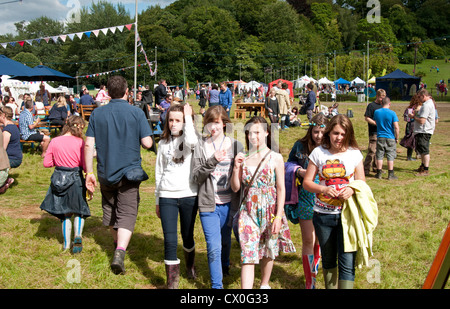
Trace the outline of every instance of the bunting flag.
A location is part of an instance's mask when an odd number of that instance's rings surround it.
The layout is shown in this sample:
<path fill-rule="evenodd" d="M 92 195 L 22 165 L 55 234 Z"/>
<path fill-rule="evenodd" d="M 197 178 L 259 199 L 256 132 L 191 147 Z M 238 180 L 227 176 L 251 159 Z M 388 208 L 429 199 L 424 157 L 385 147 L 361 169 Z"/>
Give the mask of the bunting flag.
<path fill-rule="evenodd" d="M 117 26 L 80 32 L 68 34 L 64 34 L 53 36 L 17 41 L 10 42 L 0 43 L 2 47 L 6 49 L 8 45 L 15 47 L 18 43 L 22 48 L 26 43 L 33 46 L 33 42 L 40 43 L 43 39 L 48 44 L 50 40 L 56 43 L 60 40 L 63 42 L 68 38 L 73 41 L 76 35 L 80 40 L 85 36 L 90 39 L 92 32 L 97 38 L 101 31 L 106 36 L 109 30 L 114 34 L 117 28 L 122 33 L 124 28 L 128 29 L 130 32 L 135 23 L 130 24 Z"/>
<path fill-rule="evenodd" d="M 130 67 L 126 67 L 113 70 L 99 73 L 87 74 L 82 75 L 78 76 L 75 76 L 75 78 L 89 78 L 96 77 L 104 75 L 109 75 L 107 74 L 115 73 L 120 71 L 124 71 L 130 69 L 132 69 L 136 66 L 128 66 Z M 147 65 L 151 67 L 153 63 L 149 62 L 148 63 L 138 64 L 137 67 L 139 67 Z M 151 68 L 150 69 L 151 71 Z"/>

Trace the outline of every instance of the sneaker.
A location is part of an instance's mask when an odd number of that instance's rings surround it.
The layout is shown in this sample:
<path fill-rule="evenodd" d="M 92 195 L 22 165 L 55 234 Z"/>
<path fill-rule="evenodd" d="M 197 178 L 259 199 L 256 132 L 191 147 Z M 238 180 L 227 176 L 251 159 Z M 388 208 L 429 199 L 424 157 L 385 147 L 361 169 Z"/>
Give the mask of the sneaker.
<path fill-rule="evenodd" d="M 72 251 L 74 254 L 81 253 L 82 249 L 82 238 L 80 237 L 75 237 L 74 239 Z"/>
<path fill-rule="evenodd" d="M 416 174 L 416 176 L 429 176 L 429 172 L 428 170 L 424 170 Z"/>
<path fill-rule="evenodd" d="M 0 187 L 0 194 L 2 194 L 6 192 L 6 191 L 9 187 L 14 181 L 14 179 L 10 177 L 8 178 L 7 179 L 2 187 Z"/>
<path fill-rule="evenodd" d="M 117 275 L 125 273 L 124 260 L 126 252 L 125 251 L 120 249 L 116 249 L 114 253 L 113 260 L 110 266 L 113 273 Z"/>

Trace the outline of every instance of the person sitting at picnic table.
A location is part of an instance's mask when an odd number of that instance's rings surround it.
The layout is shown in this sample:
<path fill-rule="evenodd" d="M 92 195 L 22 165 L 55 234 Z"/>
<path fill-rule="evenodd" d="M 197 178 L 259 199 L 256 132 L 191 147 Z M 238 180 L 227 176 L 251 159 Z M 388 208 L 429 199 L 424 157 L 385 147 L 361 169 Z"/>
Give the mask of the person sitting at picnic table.
<path fill-rule="evenodd" d="M 20 142 L 20 133 L 17 125 L 12 121 L 14 113 L 11 107 L 5 105 L 0 111 L 0 122 L 3 126 L 3 131 L 0 135 L 0 139 L 2 139 L 3 143 L 3 147 L 6 151 L 9 159 L 10 167 L 12 168 L 16 168 L 21 165 L 23 156 L 21 147 Z"/>
<path fill-rule="evenodd" d="M 87 88 L 83 88 L 82 92 L 82 96 L 80 98 L 80 104 L 83 105 L 94 105 L 96 104 L 94 100 L 90 94 L 89 95 L 89 90 Z"/>
<path fill-rule="evenodd" d="M 66 101 L 64 97 L 60 96 L 57 101 L 52 107 L 49 112 L 48 120 L 49 119 L 50 120 L 50 124 L 53 125 L 61 126 L 62 127 L 65 123 L 68 116 L 68 111 Z"/>
<path fill-rule="evenodd" d="M 95 101 L 98 106 L 100 106 L 108 103 L 111 98 L 110 98 L 106 92 L 106 86 L 101 84 L 99 92 L 97 94 Z"/>
<path fill-rule="evenodd" d="M 21 139 L 27 141 L 34 141 L 39 142 L 42 148 L 42 152 L 41 156 L 45 158 L 46 151 L 50 142 L 50 137 L 42 133 L 37 131 L 36 128 L 41 126 L 39 117 L 35 122 L 32 114 L 33 106 L 33 102 L 31 99 L 27 99 L 24 110 L 21 113 L 19 117 L 19 127 Z"/>

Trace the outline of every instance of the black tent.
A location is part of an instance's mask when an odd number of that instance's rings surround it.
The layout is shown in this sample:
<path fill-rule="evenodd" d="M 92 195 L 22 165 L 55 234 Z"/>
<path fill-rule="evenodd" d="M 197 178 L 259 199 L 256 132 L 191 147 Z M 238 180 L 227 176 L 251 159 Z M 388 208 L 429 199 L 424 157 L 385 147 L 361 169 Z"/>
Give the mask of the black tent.
<path fill-rule="evenodd" d="M 416 93 L 419 88 L 420 81 L 420 77 L 412 76 L 398 69 L 393 72 L 384 76 L 376 78 L 376 89 L 384 89 L 388 97 L 392 99 L 410 100 L 412 96 Z"/>

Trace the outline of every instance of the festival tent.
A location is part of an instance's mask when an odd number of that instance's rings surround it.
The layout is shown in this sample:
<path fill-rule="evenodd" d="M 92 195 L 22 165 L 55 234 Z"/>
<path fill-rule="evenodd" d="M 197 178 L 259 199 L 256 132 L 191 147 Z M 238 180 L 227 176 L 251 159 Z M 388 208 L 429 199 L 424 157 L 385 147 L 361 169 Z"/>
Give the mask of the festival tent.
<path fill-rule="evenodd" d="M 238 86 L 238 87 L 240 91 L 244 89 L 247 90 L 251 89 L 253 90 L 258 89 L 261 85 L 261 83 L 255 81 L 251 81 L 247 83 L 243 83 Z"/>
<path fill-rule="evenodd" d="M 336 89 L 337 89 L 339 85 L 348 85 L 352 84 L 348 81 L 342 78 L 337 79 L 339 80 L 334 81 L 334 82 Z"/>
<path fill-rule="evenodd" d="M 17 99 L 20 94 L 30 93 L 30 94 L 34 95 L 39 89 L 41 82 L 33 82 L 21 81 L 12 79 L 7 75 L 3 75 L 2 80 L 2 91 L 4 91 L 4 87 L 8 86 L 10 89 L 12 95 Z M 56 94 L 60 93 L 64 94 L 69 92 L 61 88 L 56 89 L 44 81 L 45 89 L 49 91 L 52 94 Z"/>
<path fill-rule="evenodd" d="M 289 91 L 289 95 L 290 97 L 294 97 L 293 82 L 286 80 L 281 79 L 277 79 L 269 83 L 268 88 L 268 90 L 266 95 L 268 96 L 268 93 L 273 86 L 278 85 L 276 84 L 280 81 L 287 83 Z"/>
<path fill-rule="evenodd" d="M 393 72 L 384 76 L 376 78 L 376 89 L 383 89 L 386 91 L 386 95 L 392 99 L 410 100 L 412 96 L 419 88 L 420 81 L 420 77 L 416 77 L 408 74 L 398 69 Z"/>
<path fill-rule="evenodd" d="M 359 87 L 362 87 L 366 85 L 366 82 L 361 79 L 362 78 L 356 77 L 355 79 L 351 81 L 351 85 Z"/>
<path fill-rule="evenodd" d="M 59 71 L 53 69 L 43 65 L 39 65 L 34 67 L 31 71 L 25 74 L 17 74 L 10 78 L 12 79 L 16 79 L 24 81 L 61 81 L 75 78 Z"/>
<path fill-rule="evenodd" d="M 7 75 L 11 76 L 12 75 L 27 74 L 31 74 L 34 72 L 33 69 L 21 63 L 11 59 L 3 55 L 0 55 L 0 76 L 3 75 Z"/>
<path fill-rule="evenodd" d="M 306 75 L 305 75 L 300 78 L 294 81 L 294 88 L 301 88 L 305 85 L 311 82 L 316 83 L 316 81 L 315 79 L 310 77 Z"/>
<path fill-rule="evenodd" d="M 327 79 L 329 78 L 326 77 L 322 77 L 324 78 L 319 79 L 318 84 L 321 85 L 330 85 L 335 84 L 331 81 Z"/>

